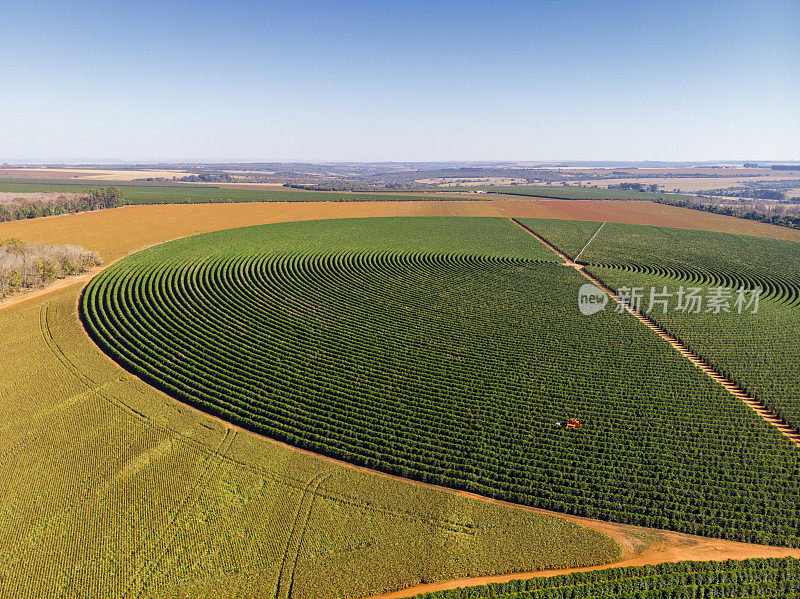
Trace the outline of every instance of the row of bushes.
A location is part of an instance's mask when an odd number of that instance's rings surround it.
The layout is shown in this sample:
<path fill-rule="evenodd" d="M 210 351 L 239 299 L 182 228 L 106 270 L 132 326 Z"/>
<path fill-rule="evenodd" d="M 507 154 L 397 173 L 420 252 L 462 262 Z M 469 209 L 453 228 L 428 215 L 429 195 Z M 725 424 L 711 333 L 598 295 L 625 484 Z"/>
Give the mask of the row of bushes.
<path fill-rule="evenodd" d="M 617 598 L 634 599 L 695 599 L 747 597 L 752 599 L 764 597 L 797 597 L 800 592 L 800 560 L 793 558 L 771 558 L 767 559 L 730 560 L 724 561 L 666 563 L 657 565 L 607 569 L 477 586 L 417 595 L 415 599 L 605 599 Z"/>

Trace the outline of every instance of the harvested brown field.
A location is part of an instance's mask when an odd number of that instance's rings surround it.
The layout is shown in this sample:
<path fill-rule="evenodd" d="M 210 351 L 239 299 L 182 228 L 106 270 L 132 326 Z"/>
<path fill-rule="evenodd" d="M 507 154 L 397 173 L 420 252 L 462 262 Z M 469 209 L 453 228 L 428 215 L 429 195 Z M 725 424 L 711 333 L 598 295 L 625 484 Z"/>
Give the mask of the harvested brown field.
<path fill-rule="evenodd" d="M 100 253 L 104 261 L 109 262 L 139 248 L 169 239 L 210 231 L 250 225 L 299 220 L 385 216 L 495 216 L 525 218 L 529 217 L 604 221 L 667 226 L 763 236 L 772 238 L 800 241 L 800 231 L 763 223 L 648 202 L 630 201 L 523 200 L 470 201 L 336 202 L 170 205 L 128 206 L 116 209 L 0 223 L 0 239 L 15 238 L 58 245 L 76 244 Z"/>
<path fill-rule="evenodd" d="M 31 179 L 65 179 L 111 181 L 131 181 L 136 179 L 162 177 L 170 179 L 174 176 L 179 177 L 191 174 L 184 170 L 134 170 L 63 168 L 12 168 L 8 169 L 0 169 L 0 178 Z"/>
<path fill-rule="evenodd" d="M 443 578 L 462 584 L 488 572 L 532 569 L 522 557 L 532 551 L 527 518 L 539 510 L 510 509 L 508 504 L 401 480 L 294 450 L 202 415 L 142 383 L 98 352 L 81 330 L 75 313 L 78 285 L 66 285 L 59 291 L 0 312 L 0 327 L 22 341 L 4 354 L 13 374 L 0 387 L 10 400 L 2 404 L 11 452 L 18 452 L 5 466 L 6 495 L 15 512 L 31 518 L 9 518 L 21 558 L 7 568 L 3 584 L 22 593 L 67 586 L 70 591 L 102 580 L 101 572 L 114 574 L 108 590 L 92 587 L 97 596 L 128 590 L 148 596 L 215 596 L 276 594 L 291 574 L 298 596 L 362 595 Z M 75 242 L 102 253 L 107 262 L 150 244 L 196 233 L 261 223 L 328 218 L 441 215 L 564 218 L 654 224 L 761 235 L 800 241 L 800 231 L 646 202 L 528 200 L 168 205 L 138 206 L 0 224 L 0 237 L 52 243 Z M 607 535 L 622 545 L 624 563 L 654 563 L 686 558 L 718 559 L 764 555 L 798 555 L 796 550 L 761 547 L 569 517 L 565 521 Z M 478 561 L 467 571 L 421 560 L 427 547 L 452 546 L 464 525 L 484 527 L 471 545 L 458 550 Z M 67 507 L 33 504 L 25 498 L 55 487 L 72 490 Z M 155 525 L 147 528 L 119 509 L 121 502 L 101 503 L 112 494 L 148 511 Z M 58 541 L 65 532 L 84 538 L 84 553 L 67 557 Z M 295 509 L 308 522 L 300 535 L 284 525 Z M 22 366 L 34 354 L 41 369 L 31 378 Z M 285 573 L 276 566 L 285 552 L 294 566 Z M 66 576 L 67 559 L 80 564 L 80 572 Z M 380 561 L 401 567 L 378 571 L 370 566 Z M 196 546 L 197 561 L 186 561 L 186 548 Z M 519 535 L 501 544 L 499 535 Z M 371 579 L 355 574 L 375 570 Z M 69 388 L 66 394 L 53 393 L 53 389 Z M 498 554 L 498 547 L 517 551 Z M 109 539 L 124 539 L 117 547 Z"/>

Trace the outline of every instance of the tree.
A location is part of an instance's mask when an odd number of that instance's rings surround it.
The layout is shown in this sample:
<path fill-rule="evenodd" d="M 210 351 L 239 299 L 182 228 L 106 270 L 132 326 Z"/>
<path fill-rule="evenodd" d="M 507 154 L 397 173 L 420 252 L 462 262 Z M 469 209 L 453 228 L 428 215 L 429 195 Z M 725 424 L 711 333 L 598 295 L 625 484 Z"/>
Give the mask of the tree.
<path fill-rule="evenodd" d="M 97 189 L 90 189 L 87 193 L 88 210 L 92 210 L 118 207 L 122 205 L 124 197 L 122 190 L 114 185 L 103 190 Z"/>
<path fill-rule="evenodd" d="M 121 189 L 115 186 L 111 186 L 106 189 L 105 194 L 105 208 L 113 208 L 118 207 L 123 205 L 124 198 L 123 193 Z"/>
<path fill-rule="evenodd" d="M 20 290 L 21 284 L 20 274 L 18 269 L 11 270 L 11 277 L 9 287 L 12 293 L 16 292 Z"/>

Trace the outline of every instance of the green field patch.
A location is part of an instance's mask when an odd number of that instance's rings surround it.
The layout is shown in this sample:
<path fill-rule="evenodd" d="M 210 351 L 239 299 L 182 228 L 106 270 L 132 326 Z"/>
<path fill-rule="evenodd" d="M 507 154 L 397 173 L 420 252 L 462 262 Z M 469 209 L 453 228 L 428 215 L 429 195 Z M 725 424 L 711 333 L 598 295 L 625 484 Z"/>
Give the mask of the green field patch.
<path fill-rule="evenodd" d="M 597 221 L 584 221 L 557 219 L 517 219 L 523 224 L 533 230 L 541 237 L 573 260 L 581 251 L 597 232 L 602 223 Z"/>
<path fill-rule="evenodd" d="M 798 545 L 797 505 L 800 500 L 800 452 L 777 431 L 630 316 L 608 310 L 587 318 L 578 311 L 578 288 L 587 281 L 573 269 L 542 259 L 542 246 L 511 222 L 498 219 L 374 219 L 262 226 L 203 235 L 163 245 L 125 259 L 93 280 L 82 297 L 82 317 L 95 341 L 120 364 L 175 397 L 236 424 L 295 445 L 375 469 L 557 511 L 710 536 L 777 544 Z M 581 419 L 581 430 L 564 430 L 568 418 Z"/>

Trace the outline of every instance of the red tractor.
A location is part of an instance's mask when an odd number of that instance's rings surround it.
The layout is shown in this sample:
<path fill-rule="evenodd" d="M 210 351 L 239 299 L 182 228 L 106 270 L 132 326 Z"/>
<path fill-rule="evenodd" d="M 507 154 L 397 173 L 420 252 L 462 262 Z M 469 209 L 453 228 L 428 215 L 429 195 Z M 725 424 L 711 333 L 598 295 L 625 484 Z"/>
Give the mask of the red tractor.
<path fill-rule="evenodd" d="M 575 429 L 579 429 L 581 428 L 581 424 L 578 419 L 572 418 L 570 418 L 567 423 L 565 428 L 567 429 L 565 430 Z"/>

